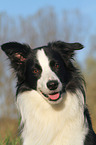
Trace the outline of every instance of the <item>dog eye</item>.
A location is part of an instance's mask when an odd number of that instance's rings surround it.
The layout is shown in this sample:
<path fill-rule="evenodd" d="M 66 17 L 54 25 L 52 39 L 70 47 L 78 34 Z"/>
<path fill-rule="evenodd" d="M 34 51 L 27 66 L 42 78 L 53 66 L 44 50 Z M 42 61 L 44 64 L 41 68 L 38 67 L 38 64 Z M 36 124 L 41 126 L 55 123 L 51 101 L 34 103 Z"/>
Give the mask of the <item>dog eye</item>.
<path fill-rule="evenodd" d="M 59 63 L 55 63 L 54 67 L 57 69 L 60 67 Z"/>
<path fill-rule="evenodd" d="M 60 64 L 58 62 L 52 61 L 50 63 L 51 68 L 56 71 L 58 71 L 59 67 L 60 69 Z"/>
<path fill-rule="evenodd" d="M 34 74 L 36 74 L 40 72 L 38 69 L 34 68 L 33 71 Z"/>

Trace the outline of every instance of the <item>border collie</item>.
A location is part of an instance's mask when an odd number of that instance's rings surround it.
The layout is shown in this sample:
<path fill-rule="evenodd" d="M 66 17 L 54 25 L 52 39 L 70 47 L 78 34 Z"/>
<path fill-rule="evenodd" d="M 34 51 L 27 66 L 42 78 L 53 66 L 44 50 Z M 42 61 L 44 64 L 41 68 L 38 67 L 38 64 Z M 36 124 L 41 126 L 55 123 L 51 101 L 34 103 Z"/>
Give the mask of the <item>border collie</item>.
<path fill-rule="evenodd" d="M 75 50 L 79 50 L 84 47 L 79 43 L 68 43 L 60 41 L 53 42 L 47 44 L 48 45 L 32 49 L 27 45 L 15 42 L 4 43 L 1 47 L 2 49 L 10 59 L 12 67 L 13 67 L 16 73 L 17 79 L 17 94 L 16 92 L 17 100 L 17 106 L 20 112 L 21 116 L 21 126 L 23 123 L 22 135 L 23 145 L 96 145 L 96 136 L 93 130 L 89 113 L 86 105 L 85 88 L 84 81 L 82 76 L 79 71 L 74 64 L 74 60 L 73 58 Z"/>

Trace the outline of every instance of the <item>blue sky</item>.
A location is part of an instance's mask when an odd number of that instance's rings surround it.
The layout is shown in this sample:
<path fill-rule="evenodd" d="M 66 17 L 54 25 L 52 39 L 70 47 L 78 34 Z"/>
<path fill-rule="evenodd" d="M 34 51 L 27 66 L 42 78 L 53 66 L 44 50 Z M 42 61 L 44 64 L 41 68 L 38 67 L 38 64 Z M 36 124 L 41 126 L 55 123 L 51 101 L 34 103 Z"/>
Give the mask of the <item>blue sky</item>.
<path fill-rule="evenodd" d="M 9 1 L 5 0 L 0 0 L 0 12 L 5 11 L 9 14 L 13 16 L 20 15 L 26 16 L 32 14 L 37 13 L 35 12 L 39 10 L 38 9 L 49 6 L 53 6 L 57 12 L 58 13 L 62 12 L 64 10 L 68 10 L 79 9 L 82 13 L 87 14 L 93 18 L 95 16 L 96 12 L 96 0 L 7 0 Z"/>
<path fill-rule="evenodd" d="M 5 11 L 9 14 L 14 16 L 15 15 L 21 15 L 26 16 L 30 14 L 34 14 L 39 9 L 46 6 L 53 6 L 56 10 L 59 13 L 63 11 L 64 9 L 69 10 L 75 9 L 79 9 L 84 13 L 91 15 L 93 18 L 96 13 L 96 0 L 49 0 L 51 1 L 47 0 L 7 0 L 9 1 L 5 0 L 0 0 L 0 12 Z"/>
<path fill-rule="evenodd" d="M 9 1 L 5 0 L 0 0 L 0 14 L 1 12 L 5 12 L 9 15 L 15 17 L 20 15 L 26 17 L 30 15 L 32 15 L 36 13 L 40 8 L 49 7 L 47 6 L 52 6 L 55 10 L 58 15 L 61 15 L 64 10 L 68 10 L 69 11 L 77 9 L 84 15 L 90 19 L 91 23 L 91 27 L 92 29 L 90 33 L 92 33 L 93 34 L 88 34 L 89 38 L 91 36 L 89 35 L 96 34 L 96 0 L 7 0 Z M 87 49 L 86 49 L 82 51 L 78 54 L 78 60 L 82 63 L 85 57 L 84 57 L 86 53 L 89 50 Z M 85 46 L 88 46 L 88 40 L 87 38 Z"/>

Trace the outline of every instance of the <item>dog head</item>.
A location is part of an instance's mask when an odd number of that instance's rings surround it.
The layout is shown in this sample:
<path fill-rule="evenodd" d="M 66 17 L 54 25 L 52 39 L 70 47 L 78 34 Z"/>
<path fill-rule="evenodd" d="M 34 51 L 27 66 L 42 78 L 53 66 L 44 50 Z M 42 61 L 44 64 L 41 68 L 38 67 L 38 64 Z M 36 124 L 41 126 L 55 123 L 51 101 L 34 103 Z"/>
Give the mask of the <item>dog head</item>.
<path fill-rule="evenodd" d="M 17 88 L 17 94 L 28 90 L 33 90 L 31 89 L 38 91 L 45 99 L 51 103 L 57 103 L 61 101 L 62 99 L 62 93 L 65 93 L 67 89 L 73 88 L 72 85 L 70 85 L 74 77 L 73 77 L 75 73 L 76 69 L 75 70 L 71 60 L 73 58 L 74 52 L 75 50 L 79 50 L 83 48 L 83 46 L 79 43 L 67 43 L 59 41 L 57 41 L 55 42 L 49 43 L 47 46 L 43 46 L 38 48 L 32 49 L 28 45 L 22 44 L 16 42 L 12 42 L 6 43 L 1 46 L 2 50 L 6 53 L 9 58 L 11 62 L 11 65 L 14 69 L 16 73 L 17 79 L 18 77 Z M 73 85 L 74 87 L 74 82 Z"/>

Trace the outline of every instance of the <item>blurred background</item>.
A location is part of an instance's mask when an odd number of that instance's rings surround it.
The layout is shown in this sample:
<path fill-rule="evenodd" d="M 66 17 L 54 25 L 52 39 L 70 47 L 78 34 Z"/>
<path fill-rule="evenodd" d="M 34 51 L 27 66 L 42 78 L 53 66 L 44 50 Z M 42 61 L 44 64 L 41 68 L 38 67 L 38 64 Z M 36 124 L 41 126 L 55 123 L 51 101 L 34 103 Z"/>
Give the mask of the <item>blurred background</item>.
<path fill-rule="evenodd" d="M 76 55 L 76 59 L 81 70 L 85 78 L 87 86 L 86 88 L 88 109 L 89 108 L 92 119 L 93 126 L 96 133 L 96 0 L 52 0 L 34 0 L 36 1 L 30 0 L 10 0 L 8 1 L 4 0 L 0 0 L 0 44 L 10 41 L 16 41 L 26 43 L 28 43 L 32 48 L 37 47 L 42 45 L 46 45 L 49 41 L 60 40 L 68 42 L 79 42 L 83 44 L 85 48 L 83 50 L 77 51 Z M 17 135 L 18 123 L 18 112 L 16 109 L 15 100 L 15 96 L 16 88 L 15 90 L 16 80 L 13 73 L 8 61 L 4 53 L 0 49 L 0 133 L 2 137 L 6 136 L 9 131 L 15 136 Z"/>

